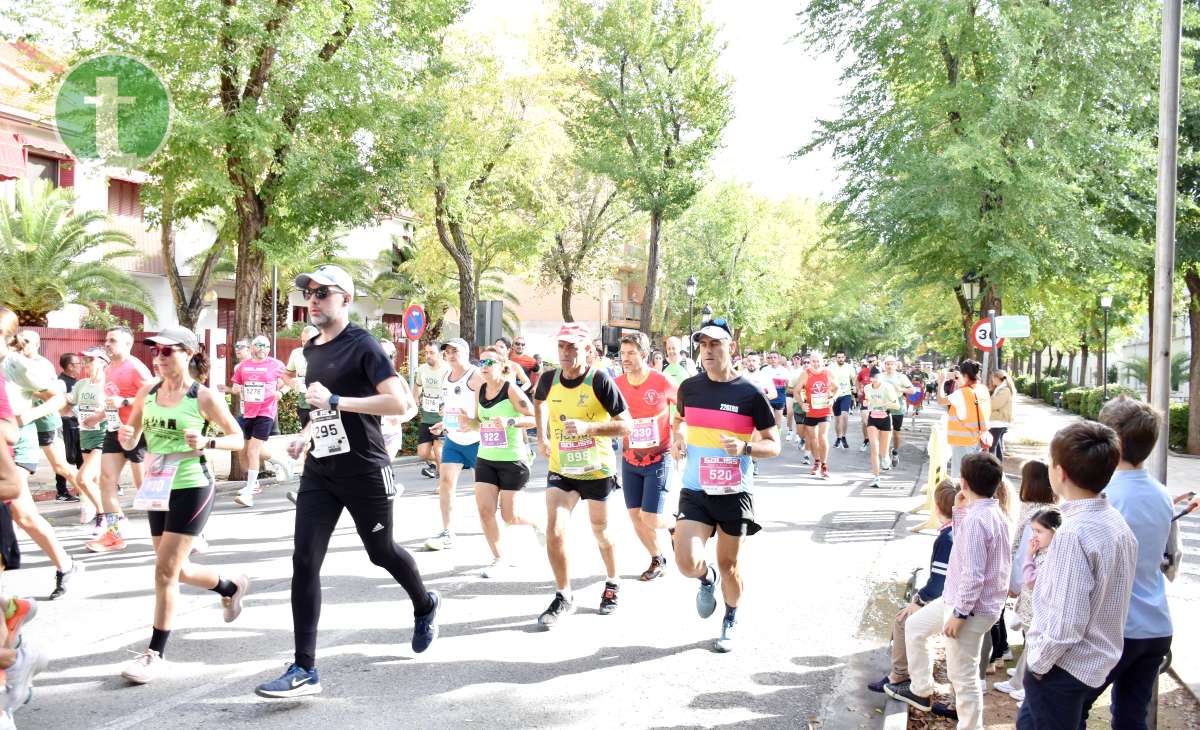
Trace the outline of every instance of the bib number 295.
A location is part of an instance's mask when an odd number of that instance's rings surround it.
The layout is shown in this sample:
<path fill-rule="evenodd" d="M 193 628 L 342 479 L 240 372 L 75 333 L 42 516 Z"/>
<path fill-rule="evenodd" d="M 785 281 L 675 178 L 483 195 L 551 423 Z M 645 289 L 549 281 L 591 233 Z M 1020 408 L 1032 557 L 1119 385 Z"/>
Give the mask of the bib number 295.
<path fill-rule="evenodd" d="M 312 442 L 311 452 L 314 458 L 324 458 L 328 456 L 346 453 L 350 450 L 344 425 L 338 412 L 326 410 L 315 410 L 310 414 Z"/>

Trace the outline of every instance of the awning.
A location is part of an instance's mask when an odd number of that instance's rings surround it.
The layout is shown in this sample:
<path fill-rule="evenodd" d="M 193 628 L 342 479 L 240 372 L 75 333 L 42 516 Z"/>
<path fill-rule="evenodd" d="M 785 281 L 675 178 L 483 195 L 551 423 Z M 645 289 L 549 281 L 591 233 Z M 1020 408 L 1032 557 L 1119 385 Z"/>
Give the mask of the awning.
<path fill-rule="evenodd" d="M 9 132 L 0 132 L 0 180 L 24 178 L 26 173 L 26 155 L 23 141 L 20 135 Z"/>

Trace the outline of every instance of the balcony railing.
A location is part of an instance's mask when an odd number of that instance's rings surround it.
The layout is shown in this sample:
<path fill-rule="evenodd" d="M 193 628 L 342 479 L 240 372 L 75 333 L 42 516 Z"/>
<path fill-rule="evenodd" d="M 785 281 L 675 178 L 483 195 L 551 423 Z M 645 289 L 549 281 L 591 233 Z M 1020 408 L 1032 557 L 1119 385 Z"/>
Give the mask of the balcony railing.
<path fill-rule="evenodd" d="M 641 313 L 641 303 L 633 302 L 610 301 L 609 314 L 609 320 L 639 321 Z"/>

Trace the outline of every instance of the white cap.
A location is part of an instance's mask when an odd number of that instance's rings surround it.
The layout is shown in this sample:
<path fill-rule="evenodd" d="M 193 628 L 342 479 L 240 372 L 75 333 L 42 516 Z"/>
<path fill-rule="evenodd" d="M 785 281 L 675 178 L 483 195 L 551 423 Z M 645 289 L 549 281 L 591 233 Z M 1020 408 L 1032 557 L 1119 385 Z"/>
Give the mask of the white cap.
<path fill-rule="evenodd" d="M 349 274 L 342 268 L 334 265 L 320 265 L 313 272 L 299 275 L 295 278 L 294 283 L 298 288 L 307 289 L 310 283 L 314 283 L 320 286 L 335 286 L 347 293 L 354 295 L 354 286 L 353 281 Z"/>

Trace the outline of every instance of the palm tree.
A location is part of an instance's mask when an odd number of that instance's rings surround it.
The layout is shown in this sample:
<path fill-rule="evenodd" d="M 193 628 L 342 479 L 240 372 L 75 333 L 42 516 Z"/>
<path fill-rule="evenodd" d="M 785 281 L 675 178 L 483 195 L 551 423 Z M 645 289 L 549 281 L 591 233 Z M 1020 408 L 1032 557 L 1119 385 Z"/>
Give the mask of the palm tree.
<path fill-rule="evenodd" d="M 107 213 L 95 210 L 75 212 L 73 197 L 69 191 L 53 188 L 47 181 L 37 180 L 31 189 L 17 184 L 15 207 L 0 198 L 0 303 L 17 313 L 21 326 L 46 326 L 48 313 L 73 303 L 94 311 L 100 302 L 134 309 L 153 316 L 153 308 L 146 294 L 133 277 L 112 265 L 116 259 L 137 254 L 125 233 L 106 227 Z"/>
<path fill-rule="evenodd" d="M 1186 353 L 1175 353 L 1171 359 L 1171 373 L 1170 378 L 1172 391 L 1178 390 L 1183 382 L 1187 381 L 1190 364 L 1190 359 Z M 1144 385 L 1148 382 L 1149 364 L 1148 358 L 1141 356 L 1136 356 L 1131 358 L 1124 363 L 1125 374 L 1129 377 Z"/>

